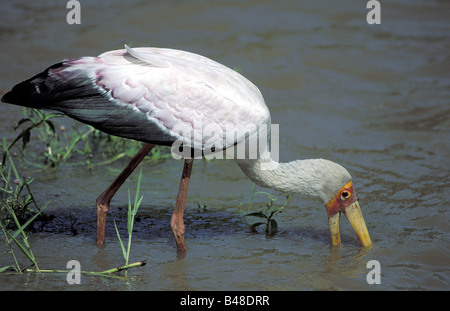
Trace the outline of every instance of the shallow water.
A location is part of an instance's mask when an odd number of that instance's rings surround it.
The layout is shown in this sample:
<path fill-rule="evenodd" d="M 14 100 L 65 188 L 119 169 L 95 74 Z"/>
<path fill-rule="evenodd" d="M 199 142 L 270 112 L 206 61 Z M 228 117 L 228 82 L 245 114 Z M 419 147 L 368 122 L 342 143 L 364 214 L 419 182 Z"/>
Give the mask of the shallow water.
<path fill-rule="evenodd" d="M 17 0 L 2 3 L 0 29 L 2 70 L 0 91 L 5 92 L 18 82 L 28 78 L 63 58 L 98 54 L 124 45 L 172 47 L 203 54 L 231 67 L 237 67 L 260 88 L 272 113 L 272 122 L 280 124 L 280 159 L 284 161 L 300 158 L 323 157 L 343 164 L 351 173 L 374 246 L 369 251 L 360 247 L 346 219 L 341 220 L 342 247 L 330 248 L 326 212 L 320 202 L 294 196 L 287 208 L 277 216 L 280 232 L 273 238 L 249 231 L 249 222 L 238 209 L 239 203 L 248 201 L 252 185 L 232 161 L 195 162 L 185 212 L 188 252 L 184 259 L 178 259 L 169 223 L 183 163 L 173 160 L 143 166 L 143 202 L 133 239 L 131 260 L 147 260 L 147 266 L 130 271 L 126 280 L 82 276 L 81 285 L 68 285 L 64 274 L 36 275 L 0 275 L 0 289 L 63 290 L 315 290 L 449 290 L 449 214 L 447 204 L 449 194 L 450 62 L 448 51 L 450 47 L 450 4 L 446 1 L 398 1 L 382 4 L 381 25 L 367 25 L 365 1 L 341 1 L 338 7 L 322 0 L 305 2 L 279 1 L 268 3 L 261 1 L 200 1 L 179 3 L 172 0 L 150 5 L 147 1 L 108 1 L 108 6 L 95 1 L 82 1 L 81 25 L 67 25 L 65 4 L 55 0 L 34 2 Z M 95 199 L 115 177 L 102 167 L 92 170 L 67 165 L 57 170 L 41 172 L 25 171 L 34 178 L 32 189 L 41 205 L 49 202 L 46 212 L 56 217 L 40 231 L 30 234 L 30 242 L 41 269 L 64 269 L 69 259 L 79 260 L 82 270 L 98 271 L 124 264 L 114 229 L 113 218 L 124 229 L 128 188 L 135 189 L 136 175 L 132 177 L 114 199 L 107 225 L 107 247 L 101 250 L 95 246 Z M 1 103 L 0 108 L 0 136 L 10 139 L 18 135 L 11 129 L 22 116 L 21 108 Z M 379 260 L 381 267 L 381 284 L 369 285 L 366 281 L 368 260 Z M 11 262 L 4 255 L 0 260 L 0 267 Z M 71 220 L 75 219 L 76 236 L 70 230 Z M 119 171 L 126 163 L 115 163 L 114 168 Z M 263 205 L 267 200 L 262 196 L 255 201 Z M 197 203 L 208 208 L 198 208 Z"/>

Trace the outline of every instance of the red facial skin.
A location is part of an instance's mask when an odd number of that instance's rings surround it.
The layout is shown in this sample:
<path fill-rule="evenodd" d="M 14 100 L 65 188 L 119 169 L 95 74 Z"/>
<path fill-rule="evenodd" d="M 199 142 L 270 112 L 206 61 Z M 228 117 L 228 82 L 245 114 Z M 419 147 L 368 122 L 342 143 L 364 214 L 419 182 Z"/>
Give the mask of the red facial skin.
<path fill-rule="evenodd" d="M 333 199 L 326 204 L 327 213 L 329 218 L 333 216 L 339 212 L 344 212 L 346 207 L 356 202 L 357 200 L 356 194 L 353 185 L 351 181 L 341 188 Z"/>

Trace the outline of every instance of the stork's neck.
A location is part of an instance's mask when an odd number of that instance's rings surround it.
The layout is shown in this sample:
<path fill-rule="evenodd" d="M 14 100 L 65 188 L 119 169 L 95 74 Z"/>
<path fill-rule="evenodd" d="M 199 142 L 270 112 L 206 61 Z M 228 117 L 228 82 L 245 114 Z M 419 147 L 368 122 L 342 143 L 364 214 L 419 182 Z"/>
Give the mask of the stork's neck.
<path fill-rule="evenodd" d="M 305 195 L 319 198 L 325 203 L 331 200 L 342 186 L 351 181 L 351 177 L 347 170 L 340 165 L 331 161 L 323 159 L 317 159 L 297 160 L 285 163 L 278 163 L 274 161 L 267 155 L 257 159 L 235 160 L 242 170 L 252 181 L 261 186 L 271 188 L 278 191 Z"/>
<path fill-rule="evenodd" d="M 258 185 L 264 187 L 271 188 L 275 190 L 287 193 L 295 193 L 313 196 L 320 196 L 322 183 L 320 170 L 321 170 L 320 162 L 325 160 L 319 159 L 299 160 L 283 163 L 278 163 L 270 159 L 260 159 L 255 159 L 235 160 L 244 173 L 254 182 Z"/>

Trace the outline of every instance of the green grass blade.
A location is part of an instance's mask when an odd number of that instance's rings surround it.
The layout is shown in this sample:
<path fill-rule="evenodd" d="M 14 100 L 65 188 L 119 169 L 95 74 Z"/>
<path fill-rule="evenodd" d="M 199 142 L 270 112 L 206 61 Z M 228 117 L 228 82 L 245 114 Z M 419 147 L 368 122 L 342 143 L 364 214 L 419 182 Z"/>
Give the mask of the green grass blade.
<path fill-rule="evenodd" d="M 104 274 L 109 273 L 113 273 L 121 271 L 135 267 L 142 266 L 146 265 L 146 261 L 144 260 L 145 261 L 135 262 L 137 263 L 128 264 L 124 266 L 118 267 L 111 269 L 100 272 L 100 273 Z"/>
<path fill-rule="evenodd" d="M 42 211 L 39 211 L 29 219 L 24 225 L 20 225 L 17 220 L 16 225 L 19 224 L 18 226 L 18 230 L 15 231 L 13 235 L 15 237 L 16 237 L 20 234 L 22 234 L 24 230 L 30 223 L 34 221 L 34 219 L 42 213 Z M 13 218 L 17 219 L 15 216 L 15 214 L 13 214 Z M 13 210 L 11 214 L 14 213 Z"/>
<path fill-rule="evenodd" d="M 4 267 L 0 267 L 0 273 L 1 273 L 11 268 L 14 268 L 14 266 L 6 266 Z"/>
<path fill-rule="evenodd" d="M 36 260 L 35 259 L 31 252 L 28 251 L 26 247 L 21 244 L 13 235 L 8 232 L 8 234 L 10 237 L 20 249 L 27 258 L 36 266 L 38 271 L 39 271 Z"/>
<path fill-rule="evenodd" d="M 139 206 L 138 202 L 139 200 L 139 195 L 140 187 L 142 176 L 142 168 L 141 166 L 140 171 L 137 184 L 135 198 L 134 205 L 134 209 L 132 210 L 136 213 Z"/>
<path fill-rule="evenodd" d="M 117 235 L 121 248 L 121 249 L 125 260 L 127 257 L 127 256 L 125 248 L 121 238 L 120 235 L 118 228 L 114 219 L 114 224 L 116 231 Z"/>

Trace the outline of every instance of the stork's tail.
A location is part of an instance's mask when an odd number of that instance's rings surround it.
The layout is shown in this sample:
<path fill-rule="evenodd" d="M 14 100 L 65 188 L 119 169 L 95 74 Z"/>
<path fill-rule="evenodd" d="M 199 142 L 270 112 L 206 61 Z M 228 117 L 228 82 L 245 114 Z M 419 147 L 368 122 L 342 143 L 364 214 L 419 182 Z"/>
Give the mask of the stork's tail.
<path fill-rule="evenodd" d="M 79 59 L 68 59 L 51 66 L 42 72 L 14 86 L 11 91 L 7 93 L 2 97 L 1 101 L 11 104 L 33 108 L 42 109 L 60 110 L 60 103 L 66 101 L 94 96 L 98 96 L 99 92 L 93 89 L 91 85 L 91 79 L 85 75 L 82 71 L 74 70 L 64 70 L 70 67 L 71 63 Z"/>
<path fill-rule="evenodd" d="M 44 71 L 14 86 L 12 90 L 5 94 L 1 99 L 2 102 L 22 106 L 33 108 L 48 108 L 50 103 L 60 100 L 60 98 L 56 98 L 55 85 L 56 87 L 55 80 L 50 73 L 53 70 L 63 66 L 63 61 L 48 68 Z"/>

